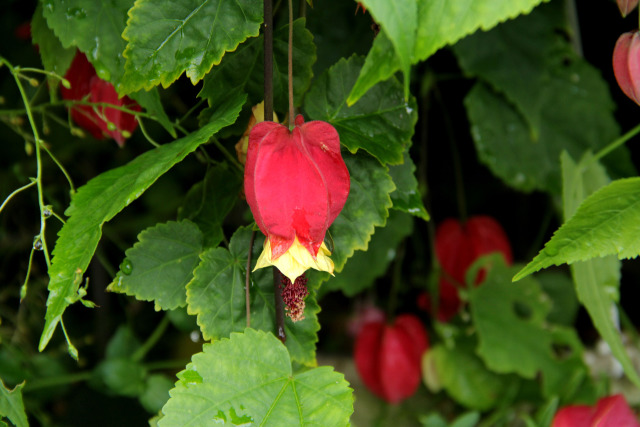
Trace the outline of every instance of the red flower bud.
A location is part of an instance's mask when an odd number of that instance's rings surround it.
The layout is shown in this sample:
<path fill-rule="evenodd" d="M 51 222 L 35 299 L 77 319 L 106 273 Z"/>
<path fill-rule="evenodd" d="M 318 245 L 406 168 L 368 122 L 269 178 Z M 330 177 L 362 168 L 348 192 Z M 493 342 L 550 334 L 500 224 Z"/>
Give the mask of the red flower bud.
<path fill-rule="evenodd" d="M 126 107 L 132 110 L 141 111 L 140 105 L 126 96 L 120 99 L 112 84 L 101 79 L 97 75 L 94 68 L 83 53 L 78 51 L 65 75 L 66 80 L 71 84 L 70 88 L 61 87 L 61 96 L 67 100 L 86 100 L 93 103 L 106 103 L 121 107 Z M 71 116 L 75 123 L 91 133 L 96 139 L 113 138 L 121 147 L 126 139 L 136 128 L 138 123 L 134 115 L 115 109 L 101 106 L 97 107 L 82 105 L 71 107 Z"/>
<path fill-rule="evenodd" d="M 640 34 L 637 31 L 633 32 L 628 32 L 621 35 L 615 45 L 613 55 L 613 67 L 615 76 L 619 86 L 625 94 L 635 102 L 640 105 Z"/>
<path fill-rule="evenodd" d="M 396 317 L 395 322 L 391 325 L 387 325 L 382 321 L 374 321 L 364 324 L 357 338 L 354 349 L 354 356 L 356 367 L 365 385 L 375 394 L 389 403 L 397 403 L 413 395 L 420 384 L 421 376 L 421 359 L 423 354 L 429 347 L 428 335 L 421 322 L 416 316 L 409 314 L 403 314 Z"/>
<path fill-rule="evenodd" d="M 617 3 L 621 13 L 623 17 L 625 17 L 632 11 L 636 8 L 638 4 L 638 0 L 617 0 Z"/>
<path fill-rule="evenodd" d="M 562 408 L 556 414 L 552 423 L 552 427 L 640 427 L 637 417 L 633 413 L 622 395 L 615 395 L 600 399 L 595 407 L 583 405 L 573 405 Z"/>
<path fill-rule="evenodd" d="M 267 237 L 263 251 L 256 265 L 256 269 L 274 265 L 293 282 L 309 267 L 333 273 L 333 264 L 328 256 L 330 252 L 324 244 L 325 233 L 343 208 L 350 189 L 349 174 L 340 152 L 340 143 L 338 133 L 330 124 L 320 121 L 304 122 L 303 116 L 297 116 L 292 132 L 286 126 L 273 122 L 262 122 L 255 125 L 250 132 L 244 183 L 246 198 L 258 226 Z"/>
<path fill-rule="evenodd" d="M 455 219 L 447 219 L 438 226 L 435 239 L 436 255 L 442 269 L 443 274 L 439 282 L 439 310 L 437 315 L 439 320 L 445 322 L 457 313 L 460 307 L 460 300 L 458 294 L 458 287 L 464 286 L 467 270 L 480 256 L 489 254 L 493 252 L 501 252 L 507 264 L 512 264 L 512 252 L 510 244 L 505 232 L 498 222 L 488 216 L 476 216 L 463 223 Z M 486 272 L 481 270 L 475 280 L 475 285 L 479 284 L 484 280 Z"/>

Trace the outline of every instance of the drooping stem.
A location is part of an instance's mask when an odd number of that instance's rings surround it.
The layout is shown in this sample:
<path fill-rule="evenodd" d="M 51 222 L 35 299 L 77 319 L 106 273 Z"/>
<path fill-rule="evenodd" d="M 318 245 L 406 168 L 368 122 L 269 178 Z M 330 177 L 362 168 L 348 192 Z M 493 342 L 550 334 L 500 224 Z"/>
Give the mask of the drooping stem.
<path fill-rule="evenodd" d="M 251 322 L 250 299 L 250 282 L 251 266 L 251 262 L 253 247 L 256 233 L 253 229 L 250 240 L 246 267 L 245 278 L 245 292 L 246 314 L 246 326 L 251 328 Z"/>
<path fill-rule="evenodd" d="M 158 342 L 165 332 L 170 323 L 170 317 L 165 315 L 158 325 L 156 327 L 152 333 L 147 339 L 144 344 L 135 351 L 131 357 L 132 361 L 141 361 L 145 356 L 155 345 Z"/>
<path fill-rule="evenodd" d="M 264 53 L 264 117 L 265 121 L 273 121 L 273 7 L 272 0 L 264 0 Z"/>
<path fill-rule="evenodd" d="M 294 111 L 293 88 L 293 60 L 292 56 L 293 34 L 293 9 L 292 0 L 288 0 L 289 12 L 289 28 L 288 51 L 288 87 L 289 109 L 289 125 L 290 129 L 294 126 Z"/>
<path fill-rule="evenodd" d="M 285 318 L 284 301 L 283 303 L 281 285 L 283 277 L 282 273 L 274 265 L 273 270 L 274 290 L 275 312 L 277 333 L 277 337 L 281 340 L 282 344 L 286 342 L 286 334 L 284 326 Z"/>

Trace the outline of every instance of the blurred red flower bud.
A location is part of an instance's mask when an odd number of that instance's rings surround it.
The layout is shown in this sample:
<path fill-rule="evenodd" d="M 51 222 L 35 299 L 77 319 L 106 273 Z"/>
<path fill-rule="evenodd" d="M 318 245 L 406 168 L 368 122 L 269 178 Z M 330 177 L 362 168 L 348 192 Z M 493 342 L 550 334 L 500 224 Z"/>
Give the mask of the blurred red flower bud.
<path fill-rule="evenodd" d="M 465 285 L 465 278 L 468 268 L 481 256 L 496 252 L 502 253 L 507 264 L 512 264 L 512 250 L 507 236 L 504 230 L 496 220 L 488 216 L 476 216 L 470 218 L 465 224 L 456 219 L 446 219 L 438 227 L 436 231 L 435 244 L 436 256 L 442 269 L 442 275 L 439 281 L 439 300 L 437 318 L 441 321 L 446 322 L 460 310 L 460 300 L 457 287 Z M 486 271 L 481 270 L 475 280 L 476 285 L 480 284 L 486 276 Z M 423 297 L 419 302 L 421 307 L 429 309 L 430 300 Z"/>
<path fill-rule="evenodd" d="M 389 403 L 397 403 L 413 395 L 419 386 L 421 379 L 421 359 L 423 354 L 429 347 L 428 335 L 420 320 L 416 316 L 409 314 L 398 315 L 392 325 L 387 325 L 381 319 L 364 324 L 356 340 L 354 350 L 354 356 L 356 367 L 365 385 L 375 394 Z"/>
<path fill-rule="evenodd" d="M 621 35 L 615 45 L 613 55 L 613 67 L 615 76 L 618 84 L 624 93 L 635 102 L 640 105 L 640 34 L 637 31 L 633 32 L 628 32 Z"/>
<path fill-rule="evenodd" d="M 556 414 L 552 423 L 552 427 L 640 427 L 638 420 L 630 408 L 623 396 L 618 394 L 600 399 L 595 406 L 577 405 L 573 405 L 562 408 Z"/>
<path fill-rule="evenodd" d="M 64 78 L 71 84 L 70 89 L 61 85 L 61 96 L 67 100 L 86 100 L 93 103 L 105 103 L 120 107 L 125 107 L 131 110 L 140 111 L 141 107 L 127 96 L 120 98 L 112 84 L 99 78 L 96 73 L 94 68 L 83 53 L 78 51 Z M 135 115 L 112 108 L 101 106 L 78 105 L 71 108 L 71 117 L 76 124 L 88 131 L 97 139 L 113 138 L 121 147 L 138 125 Z"/>
<path fill-rule="evenodd" d="M 24 22 L 17 27 L 15 28 L 14 33 L 15 37 L 21 40 L 30 40 L 31 38 L 31 23 L 27 21 L 28 22 Z"/>
<path fill-rule="evenodd" d="M 310 267 L 333 274 L 333 263 L 329 257 L 330 252 L 324 242 L 326 231 L 341 211 L 348 197 L 350 186 L 350 176 L 341 155 L 339 137 L 335 128 L 328 123 L 320 121 L 306 122 L 299 114 L 292 131 L 286 126 L 271 121 L 257 123 L 250 132 L 244 180 L 246 198 L 257 224 L 266 237 L 263 251 L 256 264 L 255 269 L 275 265 L 292 283 Z"/>
<path fill-rule="evenodd" d="M 636 8 L 638 4 L 638 0 L 617 0 L 617 3 L 621 13 L 623 17 L 625 17 L 632 11 Z"/>

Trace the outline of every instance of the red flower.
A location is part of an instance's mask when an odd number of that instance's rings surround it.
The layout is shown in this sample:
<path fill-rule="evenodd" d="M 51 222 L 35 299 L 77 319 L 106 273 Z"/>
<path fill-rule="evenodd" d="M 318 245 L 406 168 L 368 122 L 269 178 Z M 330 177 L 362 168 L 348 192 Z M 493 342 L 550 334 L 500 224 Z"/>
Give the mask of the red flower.
<path fill-rule="evenodd" d="M 613 68 L 616 79 L 620 87 L 625 94 L 635 102 L 640 105 L 640 34 L 637 31 L 633 32 L 628 32 L 621 35 L 615 45 L 613 55 Z"/>
<path fill-rule="evenodd" d="M 365 385 L 375 394 L 389 403 L 397 403 L 413 395 L 420 384 L 421 376 L 421 359 L 423 354 L 429 347 L 428 335 L 421 322 L 416 316 L 409 314 L 403 314 L 396 317 L 395 322 L 391 325 L 386 325 L 382 320 L 366 323 L 362 328 L 356 340 L 354 351 L 354 356 L 356 367 Z"/>
<path fill-rule="evenodd" d="M 460 307 L 460 301 L 457 287 L 464 286 L 467 270 L 480 256 L 489 254 L 493 252 L 501 252 L 507 264 L 512 264 L 512 253 L 509 241 L 503 229 L 498 222 L 488 216 L 476 216 L 463 223 L 455 219 L 447 219 L 438 226 L 435 239 L 436 255 L 442 269 L 442 275 L 439 281 L 439 307 L 437 316 L 440 321 L 446 322 L 457 313 Z M 476 285 L 484 280 L 486 272 L 481 270 L 475 280 Z M 425 307 L 429 308 L 429 301 L 422 301 Z"/>
<path fill-rule="evenodd" d="M 638 420 L 630 408 L 622 395 L 615 395 L 600 399 L 597 403 L 595 407 L 583 405 L 575 405 L 564 407 L 557 412 L 552 423 L 552 427 L 640 427 Z"/>
<path fill-rule="evenodd" d="M 96 73 L 94 68 L 83 53 L 78 51 L 65 75 L 71 86 L 69 89 L 61 87 L 62 97 L 67 100 L 86 100 L 93 103 L 106 103 L 121 107 L 126 107 L 132 110 L 141 111 L 140 105 L 126 96 L 120 99 L 112 84 L 99 78 Z M 75 123 L 89 132 L 97 139 L 112 138 L 121 146 L 136 128 L 138 123 L 134 115 L 116 109 L 100 106 L 96 107 L 85 105 L 79 105 L 71 108 L 71 116 Z"/>
<path fill-rule="evenodd" d="M 330 252 L 324 243 L 325 233 L 343 208 L 349 192 L 350 184 L 349 174 L 340 152 L 340 143 L 338 133 L 330 124 L 320 121 L 305 122 L 299 114 L 292 132 L 286 126 L 273 122 L 262 122 L 255 125 L 250 133 L 244 183 L 246 198 L 257 224 L 266 237 L 264 249 L 257 262 L 255 269 L 274 265 L 292 282 L 306 270 L 312 268 L 333 273 L 333 263 L 329 257 Z"/>

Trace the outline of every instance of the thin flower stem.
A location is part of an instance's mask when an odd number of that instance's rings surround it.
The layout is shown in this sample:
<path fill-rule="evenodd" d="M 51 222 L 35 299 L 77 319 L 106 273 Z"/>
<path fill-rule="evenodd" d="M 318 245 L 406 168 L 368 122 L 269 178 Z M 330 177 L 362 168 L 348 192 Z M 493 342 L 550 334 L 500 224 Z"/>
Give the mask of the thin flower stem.
<path fill-rule="evenodd" d="M 54 78 L 61 81 L 65 81 L 67 80 L 63 77 L 53 72 L 41 69 L 29 67 L 15 67 L 16 71 L 21 72 L 29 72 L 41 74 Z"/>
<path fill-rule="evenodd" d="M 181 124 L 196 110 L 207 100 L 203 98 L 204 99 L 201 99 L 193 106 L 178 120 L 176 120 L 175 125 L 177 125 Z"/>
<path fill-rule="evenodd" d="M 42 144 L 42 147 L 58 167 L 61 171 L 67 180 L 69 184 L 70 188 L 72 194 L 75 194 L 76 190 L 72 180 L 69 174 L 64 167 L 53 154 L 46 146 L 45 144 Z"/>
<path fill-rule="evenodd" d="M 46 227 L 44 211 L 45 207 L 43 192 L 42 177 L 42 166 L 41 151 L 42 143 L 36 126 L 26 93 L 16 70 L 5 58 L 0 57 L 0 64 L 5 64 L 13 76 L 19 91 L 21 95 L 25 110 L 27 116 L 32 130 L 35 142 L 36 160 L 36 168 L 37 172 L 36 177 L 38 196 L 38 200 L 40 211 L 40 221 L 41 225 L 39 234 L 41 239 L 47 268 L 49 268 L 51 263 L 47 246 L 45 232 Z"/>
<path fill-rule="evenodd" d="M 144 136 L 150 144 L 157 148 L 158 147 L 160 147 L 160 144 L 155 141 L 147 132 L 142 120 L 139 119 L 138 122 L 140 129 Z"/>
<path fill-rule="evenodd" d="M 250 297 L 250 281 L 252 254 L 256 232 L 253 229 L 249 244 L 245 276 L 245 292 L 246 314 L 246 325 L 248 328 L 251 327 L 251 320 Z"/>
<path fill-rule="evenodd" d="M 33 257 L 34 251 L 35 253 L 35 248 L 32 246 L 29 257 L 28 266 L 28 268 L 26 274 L 25 279 L 20 289 L 20 302 L 22 302 L 26 296 L 27 291 L 27 287 L 31 272 Z"/>
<path fill-rule="evenodd" d="M 640 133 L 640 123 L 620 137 L 609 144 L 594 155 L 590 162 L 595 162 L 597 161 L 628 141 L 639 133 Z"/>
<path fill-rule="evenodd" d="M 212 136 L 211 140 L 214 144 L 233 165 L 240 171 L 244 171 L 243 167 L 234 156 L 233 157 L 226 148 L 220 142 L 217 138 L 213 137 Z"/>
<path fill-rule="evenodd" d="M 284 303 L 282 297 L 282 292 L 281 285 L 283 277 L 282 273 L 274 265 L 273 270 L 274 294 L 275 309 L 275 313 L 277 333 L 276 335 L 281 342 L 284 343 L 286 342 L 285 322 L 285 316 Z"/>
<path fill-rule="evenodd" d="M 37 184 L 37 181 L 34 180 L 29 183 L 13 191 L 4 201 L 0 207 L 0 214 L 4 208 L 9 201 L 16 195 L 21 192 Z"/>
<path fill-rule="evenodd" d="M 294 125 L 294 116 L 295 112 L 294 110 L 293 87 L 293 56 L 292 52 L 293 42 L 293 9 L 292 0 L 288 0 L 289 14 L 289 28 L 288 51 L 288 86 L 289 108 L 289 128 L 292 129 Z"/>
<path fill-rule="evenodd" d="M 273 121 L 273 4 L 272 0 L 264 0 L 264 51 L 264 115 L 265 121 Z"/>
<path fill-rule="evenodd" d="M 130 358 L 134 361 L 141 361 L 150 349 L 151 350 L 162 336 L 166 330 L 168 326 L 170 321 L 169 316 L 165 315 L 156 328 L 145 342 Z"/>
<path fill-rule="evenodd" d="M 27 393 L 39 390 L 45 388 L 55 387 L 78 382 L 90 380 L 94 375 L 93 371 L 82 371 L 80 372 L 71 374 L 47 377 L 27 381 L 23 390 L 24 393 Z"/>

